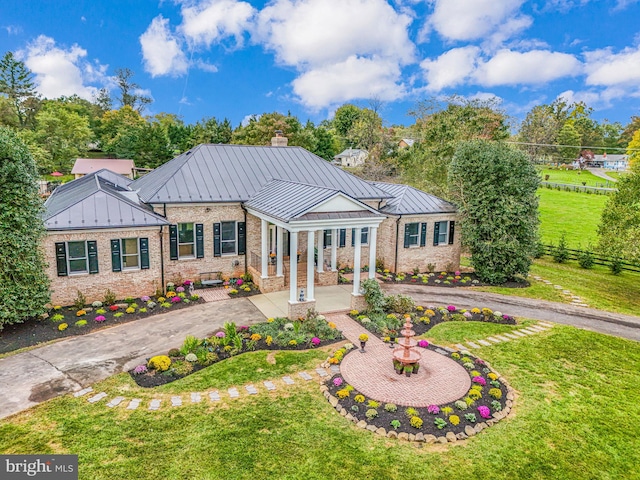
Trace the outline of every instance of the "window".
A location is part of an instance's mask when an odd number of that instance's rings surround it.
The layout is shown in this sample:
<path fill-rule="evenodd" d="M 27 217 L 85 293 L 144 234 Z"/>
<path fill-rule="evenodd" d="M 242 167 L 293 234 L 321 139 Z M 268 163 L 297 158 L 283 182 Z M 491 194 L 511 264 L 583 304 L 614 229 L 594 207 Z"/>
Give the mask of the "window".
<path fill-rule="evenodd" d="M 451 220 L 452 221 L 445 221 L 435 222 L 434 227 L 434 246 L 441 245 L 454 244 L 454 239 L 455 221 Z"/>
<path fill-rule="evenodd" d="M 194 223 L 180 223 L 178 226 L 178 258 L 191 258 L 195 257 L 195 246 Z"/>
<path fill-rule="evenodd" d="M 368 240 L 369 228 L 367 227 L 362 227 L 361 232 L 361 246 L 364 246 L 368 245 Z M 352 229 L 352 246 L 355 246 L 355 236 L 356 228 Z"/>
<path fill-rule="evenodd" d="M 405 225 L 405 248 L 412 246 L 419 246 L 419 223 L 411 223 Z"/>
<path fill-rule="evenodd" d="M 436 223 L 440 224 L 439 225 L 438 232 L 438 240 L 437 240 L 439 245 L 446 244 L 448 243 L 448 221 L 441 221 Z"/>
<path fill-rule="evenodd" d="M 221 247 L 223 255 L 227 254 L 232 255 L 236 254 L 236 221 L 230 221 L 228 222 L 221 222 Z"/>
<path fill-rule="evenodd" d="M 88 264 L 87 246 L 85 241 L 75 241 L 71 242 L 67 242 L 68 262 L 69 274 L 80 273 L 88 273 L 89 269 Z"/>
<path fill-rule="evenodd" d="M 139 245 L 138 238 L 129 238 L 125 239 L 121 239 L 121 246 L 122 268 L 125 269 L 136 269 L 140 268 L 140 264 Z"/>
<path fill-rule="evenodd" d="M 332 230 L 330 229 L 325 229 L 324 232 L 324 247 L 330 247 L 332 244 Z"/>

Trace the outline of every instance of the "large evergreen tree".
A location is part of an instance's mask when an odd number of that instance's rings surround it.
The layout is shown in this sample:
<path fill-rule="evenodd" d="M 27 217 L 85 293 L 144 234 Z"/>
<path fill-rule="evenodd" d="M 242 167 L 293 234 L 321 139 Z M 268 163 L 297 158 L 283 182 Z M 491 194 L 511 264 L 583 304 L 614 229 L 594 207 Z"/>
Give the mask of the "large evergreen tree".
<path fill-rule="evenodd" d="M 0 93 L 7 95 L 12 105 L 20 127 L 25 127 L 27 123 L 29 115 L 28 111 L 30 107 L 28 100 L 35 98 L 35 87 L 32 79 L 33 75 L 31 71 L 26 67 L 24 63 L 16 59 L 12 52 L 8 51 L 0 61 Z"/>
<path fill-rule="evenodd" d="M 0 127 L 0 253 L 0 321 L 0 330 L 4 325 L 22 322 L 28 318 L 37 316 L 45 312 L 45 306 L 49 301 L 49 280 L 45 272 L 45 264 L 40 244 L 44 231 L 42 219 L 42 202 L 38 195 L 37 181 L 38 177 L 35 163 L 25 145 L 10 128 Z"/>
<path fill-rule="evenodd" d="M 449 181 L 452 191 L 452 197 L 460 210 L 462 229 L 462 241 L 470 249 L 472 265 L 481 279 L 491 283 L 502 283 L 520 275 L 526 276 L 537 246 L 538 236 L 538 199 L 536 192 L 540 181 L 534 166 L 525 153 L 503 143 L 479 140 L 460 143 L 456 151 L 449 172 Z"/>

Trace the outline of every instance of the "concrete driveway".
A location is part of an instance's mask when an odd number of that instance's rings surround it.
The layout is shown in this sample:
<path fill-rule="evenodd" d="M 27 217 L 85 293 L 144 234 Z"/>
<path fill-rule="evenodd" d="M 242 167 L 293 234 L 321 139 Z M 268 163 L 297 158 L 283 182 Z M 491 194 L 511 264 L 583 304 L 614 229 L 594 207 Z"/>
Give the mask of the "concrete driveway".
<path fill-rule="evenodd" d="M 134 367 L 153 355 L 165 353 L 170 348 L 180 346 L 187 334 L 203 338 L 230 321 L 240 325 L 248 325 L 264 321 L 265 317 L 248 299 L 235 299 L 203 304 L 174 312 L 170 312 L 88 334 L 67 339 L 22 353 L 0 359 L 0 418 L 4 418 L 56 396 L 72 392 Z"/>

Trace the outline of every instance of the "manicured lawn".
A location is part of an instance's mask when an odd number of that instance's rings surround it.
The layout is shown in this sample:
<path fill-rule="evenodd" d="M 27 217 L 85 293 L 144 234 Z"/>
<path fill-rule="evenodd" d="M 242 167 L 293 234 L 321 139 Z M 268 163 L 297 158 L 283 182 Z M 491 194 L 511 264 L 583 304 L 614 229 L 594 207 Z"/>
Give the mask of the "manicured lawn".
<path fill-rule="evenodd" d="M 526 319 L 518 319 L 518 325 L 507 325 L 484 322 L 467 322 L 451 321 L 442 323 L 435 326 L 419 338 L 425 338 L 434 343 L 441 344 L 449 343 L 453 344 L 487 338 L 489 336 L 498 335 L 511 332 L 530 325 L 536 322 Z"/>
<path fill-rule="evenodd" d="M 576 170 L 557 170 L 545 169 L 541 171 L 541 177 L 543 181 L 555 183 L 578 185 L 582 185 L 582 182 L 586 182 L 586 186 L 596 187 L 597 186 L 603 186 L 607 181 L 604 179 L 594 175 L 587 170 L 582 171 Z M 549 180 L 545 180 L 545 175 L 549 175 Z"/>
<path fill-rule="evenodd" d="M 581 245 L 583 250 L 590 244 L 595 245 L 597 241 L 597 230 L 602 212 L 608 199 L 606 195 L 600 195 L 572 192 L 560 191 L 552 189 L 540 188 L 538 192 L 539 197 L 540 231 L 541 240 L 546 244 L 557 244 L 564 231 L 568 248 L 578 249 Z"/>
<path fill-rule="evenodd" d="M 68 396 L 57 399 L 0 423 L 0 452 L 5 453 L 78 453 L 81 479 L 245 479 L 265 478 L 296 479 L 356 478 L 369 479 L 410 479 L 490 478 L 503 479 L 613 479 L 634 477 L 640 457 L 637 441 L 640 417 L 635 387 L 640 354 L 638 343 L 558 325 L 549 332 L 479 350 L 479 354 L 508 379 L 518 393 L 514 415 L 458 446 L 422 446 L 381 438 L 357 428 L 339 415 L 322 397 L 315 382 L 301 382 L 273 393 L 214 403 L 208 401 L 176 408 L 165 406 L 155 413 L 143 408 L 130 412 L 121 407 L 112 409 Z M 112 394 L 127 378 L 120 375 L 93 387 Z M 449 326 L 445 324 L 437 327 L 444 341 Z M 128 398 L 139 394 L 137 387 L 129 385 Z"/>
<path fill-rule="evenodd" d="M 561 264 L 556 263 L 548 257 L 535 260 L 530 272 L 561 286 L 584 299 L 589 306 L 603 310 L 634 315 L 640 315 L 640 274 L 631 272 L 624 272 L 617 276 L 610 273 L 608 267 L 596 266 L 591 270 L 582 269 L 573 261 Z M 545 300 L 569 303 L 568 299 L 560 294 L 553 286 L 528 278 L 532 285 L 528 288 L 517 289 L 497 287 L 478 287 L 477 290 L 508 295 L 520 296 Z"/>

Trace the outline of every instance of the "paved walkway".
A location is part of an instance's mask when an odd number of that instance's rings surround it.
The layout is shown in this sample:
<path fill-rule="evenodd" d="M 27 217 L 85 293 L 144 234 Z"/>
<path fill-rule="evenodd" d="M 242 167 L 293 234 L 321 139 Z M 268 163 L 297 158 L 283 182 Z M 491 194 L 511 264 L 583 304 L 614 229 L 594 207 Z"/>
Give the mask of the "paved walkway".
<path fill-rule="evenodd" d="M 394 294 L 401 293 L 412 296 L 419 305 L 441 305 L 452 304 L 462 308 L 469 308 L 486 306 L 507 314 L 526 318 L 569 325 L 633 340 L 640 341 L 640 317 L 629 315 L 606 312 L 599 310 L 554 302 L 475 291 L 470 288 L 425 287 L 421 286 L 391 284 L 385 283 L 381 286 L 385 292 Z"/>
<path fill-rule="evenodd" d="M 594 175 L 609 181 L 613 182 L 617 182 L 617 179 L 614 178 L 609 176 L 604 168 L 588 168 L 587 170 L 591 172 Z"/>
<path fill-rule="evenodd" d="M 344 313 L 327 314 L 327 321 L 333 321 L 342 334 L 355 345 L 360 345 L 358 338 L 360 334 L 367 333 L 369 337 L 364 353 L 355 350 L 346 355 L 340 365 L 340 372 L 345 381 L 367 397 L 386 403 L 393 403 L 404 406 L 423 407 L 448 403 L 464 397 L 471 385 L 470 376 L 462 366 L 448 357 L 448 351 L 442 351 L 443 354 L 420 348 L 421 357 L 419 373 L 409 376 L 398 376 L 393 367 L 392 355 L 393 350 L 359 324 Z"/>

